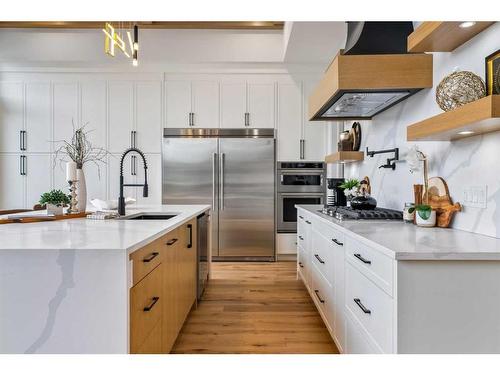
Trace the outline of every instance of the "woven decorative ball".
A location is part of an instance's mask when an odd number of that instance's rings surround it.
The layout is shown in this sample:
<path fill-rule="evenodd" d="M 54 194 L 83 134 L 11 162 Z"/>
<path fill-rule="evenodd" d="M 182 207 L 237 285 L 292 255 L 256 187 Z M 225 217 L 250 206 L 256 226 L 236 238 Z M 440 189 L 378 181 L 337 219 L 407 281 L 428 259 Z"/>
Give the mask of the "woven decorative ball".
<path fill-rule="evenodd" d="M 445 111 L 449 111 L 468 103 L 475 101 L 486 96 L 486 89 L 484 81 L 477 75 L 469 71 L 458 71 L 447 76 L 438 84 L 436 91 L 436 101 L 440 108 Z"/>

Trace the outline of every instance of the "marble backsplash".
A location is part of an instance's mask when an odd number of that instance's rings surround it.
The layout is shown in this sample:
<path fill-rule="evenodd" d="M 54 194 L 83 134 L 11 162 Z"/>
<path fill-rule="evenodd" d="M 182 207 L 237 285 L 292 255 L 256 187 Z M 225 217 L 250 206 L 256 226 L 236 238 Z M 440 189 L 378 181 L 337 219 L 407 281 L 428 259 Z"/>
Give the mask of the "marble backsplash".
<path fill-rule="evenodd" d="M 469 70 L 484 78 L 484 57 L 500 48 L 500 23 L 497 23 L 451 53 L 434 53 L 434 88 L 421 91 L 407 100 L 376 116 L 373 120 L 361 122 L 363 132 L 361 150 L 365 150 L 367 146 L 372 150 L 400 147 L 400 158 L 395 171 L 387 169 L 378 169 L 391 154 L 376 155 L 372 158 L 365 156 L 365 160 L 360 163 L 346 164 L 344 174 L 346 178 L 369 176 L 372 186 L 372 194 L 377 200 L 379 206 L 397 209 L 402 209 L 404 202 L 413 202 L 413 184 L 422 182 L 422 172 L 411 173 L 404 159 L 409 148 L 415 143 L 429 158 L 429 176 L 441 176 L 447 181 L 452 199 L 459 202 L 463 200 L 464 188 L 476 186 L 487 186 L 487 208 L 464 207 L 463 211 L 455 216 L 452 227 L 459 229 L 496 237 L 500 237 L 500 132 L 483 135 L 452 142 L 406 142 L 406 129 L 408 125 L 442 112 L 435 101 L 435 88 L 442 78 L 454 70 Z M 337 124 L 350 129 L 352 120 Z"/>

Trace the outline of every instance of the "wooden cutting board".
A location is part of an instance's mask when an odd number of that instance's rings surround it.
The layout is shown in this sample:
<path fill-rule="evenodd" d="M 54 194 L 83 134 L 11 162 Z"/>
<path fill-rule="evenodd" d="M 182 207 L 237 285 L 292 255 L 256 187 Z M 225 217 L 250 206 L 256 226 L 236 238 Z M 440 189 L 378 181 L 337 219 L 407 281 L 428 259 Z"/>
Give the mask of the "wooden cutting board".
<path fill-rule="evenodd" d="M 86 212 L 71 214 L 60 215 L 56 215 L 52 217 L 25 217 L 13 219 L 0 219 L 0 224 L 24 223 L 30 223 L 48 221 L 52 221 L 72 219 L 81 218 L 85 217 L 90 213 Z"/>
<path fill-rule="evenodd" d="M 451 199 L 446 181 L 440 177 L 431 177 L 428 181 L 428 193 L 429 205 L 436 210 L 437 220 L 437 226 L 445 228 L 449 227 L 454 214 L 457 212 L 461 211 L 461 206 L 459 202 L 453 204 Z M 425 196 L 424 201 L 425 203 Z"/>

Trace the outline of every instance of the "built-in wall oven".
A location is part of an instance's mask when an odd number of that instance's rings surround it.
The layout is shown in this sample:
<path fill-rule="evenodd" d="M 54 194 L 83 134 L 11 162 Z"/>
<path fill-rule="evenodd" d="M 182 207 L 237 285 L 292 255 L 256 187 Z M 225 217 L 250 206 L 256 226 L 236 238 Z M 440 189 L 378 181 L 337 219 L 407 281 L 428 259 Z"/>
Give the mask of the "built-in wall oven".
<path fill-rule="evenodd" d="M 325 163 L 321 162 L 278 162 L 277 169 L 277 229 L 278 233 L 295 233 L 297 229 L 297 210 L 295 205 L 319 204 L 323 205 L 325 201 L 326 184 L 326 174 Z"/>

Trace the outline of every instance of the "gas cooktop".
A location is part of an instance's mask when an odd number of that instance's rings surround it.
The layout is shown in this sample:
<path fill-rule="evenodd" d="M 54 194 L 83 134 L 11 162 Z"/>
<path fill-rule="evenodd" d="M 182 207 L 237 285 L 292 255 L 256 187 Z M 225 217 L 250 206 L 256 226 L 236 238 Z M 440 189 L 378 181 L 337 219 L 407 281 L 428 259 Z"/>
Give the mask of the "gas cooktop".
<path fill-rule="evenodd" d="M 350 207 L 338 206 L 325 206 L 324 208 L 318 211 L 324 214 L 335 218 L 339 220 L 403 220 L 403 215 L 401 211 L 391 209 L 381 208 L 376 208 L 372 210 L 364 210 L 354 209 Z"/>

